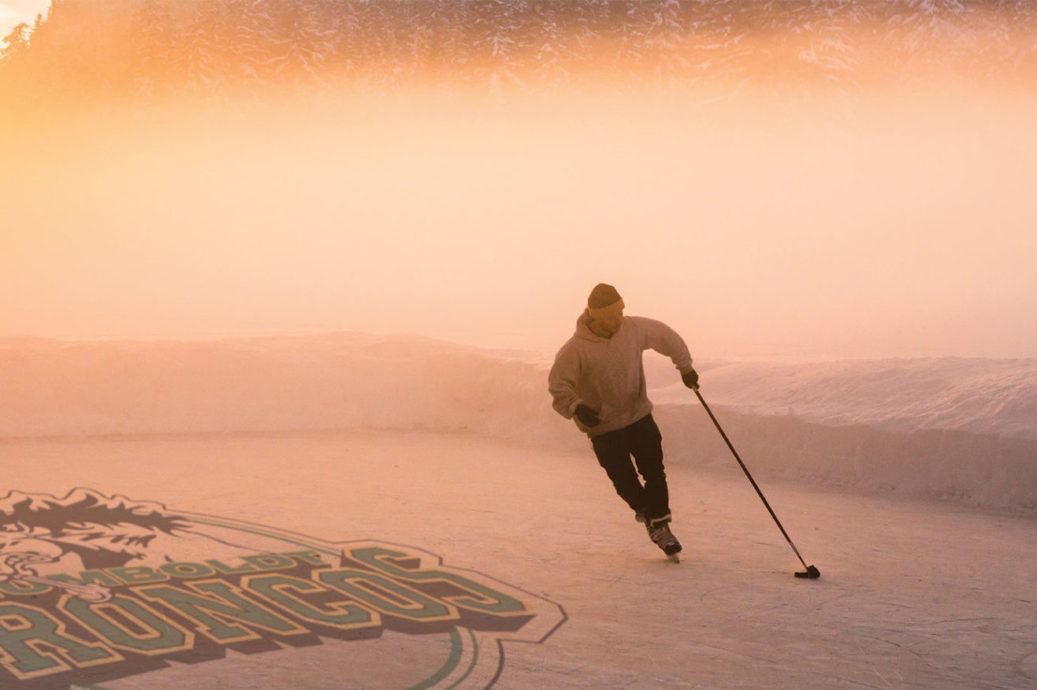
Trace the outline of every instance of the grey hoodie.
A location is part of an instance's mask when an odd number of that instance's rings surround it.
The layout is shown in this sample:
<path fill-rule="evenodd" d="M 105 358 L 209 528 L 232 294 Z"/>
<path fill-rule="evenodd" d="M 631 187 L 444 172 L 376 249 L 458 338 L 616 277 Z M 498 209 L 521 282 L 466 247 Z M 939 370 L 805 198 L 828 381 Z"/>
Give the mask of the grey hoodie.
<path fill-rule="evenodd" d="M 566 418 L 573 418 L 577 405 L 584 404 L 598 412 L 601 423 L 589 429 L 575 418 L 576 426 L 592 438 L 628 426 L 652 412 L 652 404 L 647 398 L 642 352 L 648 348 L 669 357 L 682 374 L 692 369 L 692 358 L 684 341 L 673 329 L 659 321 L 637 316 L 624 316 L 620 330 L 610 338 L 604 338 L 593 333 L 587 325 L 587 311 L 578 318 L 575 333 L 558 352 L 548 378 L 554 409 Z"/>

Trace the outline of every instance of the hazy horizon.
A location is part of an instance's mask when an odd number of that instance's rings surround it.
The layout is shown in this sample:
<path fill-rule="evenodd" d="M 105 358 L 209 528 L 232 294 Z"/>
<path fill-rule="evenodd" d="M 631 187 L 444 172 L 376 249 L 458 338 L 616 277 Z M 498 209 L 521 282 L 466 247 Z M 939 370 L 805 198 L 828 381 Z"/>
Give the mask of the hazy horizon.
<path fill-rule="evenodd" d="M 1 258 L 0 336 L 23 335 L 71 339 L 188 337 L 310 333 L 327 331 L 410 332 L 467 341 L 510 340 L 518 347 L 558 345 L 568 337 L 590 289 L 597 281 L 615 284 L 625 298 L 628 313 L 657 317 L 679 329 L 699 356 L 751 355 L 1024 357 L 1037 355 L 1037 286 L 1032 272 L 1037 218 L 1028 188 L 1037 175 L 1037 141 L 1026 112 L 992 121 L 982 113 L 940 113 L 940 103 L 887 103 L 839 123 L 827 122 L 824 108 L 780 121 L 736 108 L 702 112 L 656 102 L 597 104 L 589 101 L 502 114 L 416 96 L 380 111 L 381 120 L 339 111 L 281 114 L 267 121 L 215 123 L 197 117 L 126 123 L 82 141 L 39 139 L 25 146 L 32 151 L 5 183 L 6 249 Z"/>
<path fill-rule="evenodd" d="M 611 282 L 625 298 L 628 313 L 660 318 L 680 331 L 699 358 L 739 356 L 890 357 L 938 356 L 1037 357 L 1037 212 L 1032 189 L 1037 173 L 1037 100 L 1023 82 L 1029 73 L 1000 70 L 1011 45 L 991 42 L 989 58 L 964 45 L 1001 40 L 981 12 L 938 14 L 930 42 L 901 34 L 888 62 L 870 26 L 853 24 L 809 37 L 809 46 L 765 34 L 692 55 L 687 74 L 653 80 L 651 59 L 617 72 L 621 60 L 554 65 L 556 82 L 490 65 L 413 62 L 413 76 L 386 85 L 376 81 L 393 66 L 375 50 L 370 71 L 248 103 L 220 100 L 190 80 L 169 99 L 104 102 L 104 94 L 72 95 L 32 122 L 1 128 L 0 335 L 72 339 L 225 337 L 349 331 L 422 334 L 464 342 L 554 349 L 567 338 L 593 284 Z M 688 51 L 711 39 L 687 30 Z M 830 50 L 819 69 L 814 48 Z"/>

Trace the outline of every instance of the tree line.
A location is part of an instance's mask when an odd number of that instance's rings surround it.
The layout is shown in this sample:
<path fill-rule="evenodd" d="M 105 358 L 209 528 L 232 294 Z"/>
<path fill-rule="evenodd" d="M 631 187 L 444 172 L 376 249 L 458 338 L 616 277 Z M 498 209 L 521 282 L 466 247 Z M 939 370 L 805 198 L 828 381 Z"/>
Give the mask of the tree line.
<path fill-rule="evenodd" d="M 337 83 L 391 85 L 426 79 L 529 88 L 559 87 L 590 73 L 640 79 L 671 80 L 718 79 L 730 81 L 792 79 L 854 88 L 870 68 L 963 67 L 1007 77 L 1037 73 L 1037 4 L 1027 0 L 685 0 L 123 0 L 54 0 L 46 16 L 14 28 L 0 43 L 0 97 L 30 98 L 36 95 L 120 95 L 146 99 L 159 94 L 257 92 L 272 84 L 316 89 Z"/>

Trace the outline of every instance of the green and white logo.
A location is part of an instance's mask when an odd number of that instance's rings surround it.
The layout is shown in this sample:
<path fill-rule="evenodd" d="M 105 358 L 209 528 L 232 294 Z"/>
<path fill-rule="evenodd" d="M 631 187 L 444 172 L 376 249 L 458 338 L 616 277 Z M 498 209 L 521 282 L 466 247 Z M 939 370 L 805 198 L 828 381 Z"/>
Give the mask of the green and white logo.
<path fill-rule="evenodd" d="M 488 688 L 496 682 L 504 665 L 503 641 L 542 642 L 567 619 L 561 606 L 483 574 L 444 566 L 440 558 L 419 548 L 368 540 L 329 542 L 271 527 L 203 514 L 169 510 L 162 504 L 106 495 L 90 489 L 75 489 L 64 497 L 11 492 L 0 501 L 0 687 L 24 690 L 130 687 L 119 680 L 151 673 L 149 686 L 203 688 L 214 676 L 214 664 L 224 664 L 230 676 L 259 659 L 266 665 L 288 669 L 295 687 Z"/>

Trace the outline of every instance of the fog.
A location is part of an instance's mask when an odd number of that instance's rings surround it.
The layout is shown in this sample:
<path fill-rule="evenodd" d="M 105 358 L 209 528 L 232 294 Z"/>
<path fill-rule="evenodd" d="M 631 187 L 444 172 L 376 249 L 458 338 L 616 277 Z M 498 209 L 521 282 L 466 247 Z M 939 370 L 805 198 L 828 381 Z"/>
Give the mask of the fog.
<path fill-rule="evenodd" d="M 1033 278 L 1037 217 L 1031 189 L 1037 174 L 1037 109 L 1026 61 L 1033 55 L 1006 15 L 917 7 L 876 27 L 848 20 L 803 39 L 752 29 L 757 19 L 785 26 L 781 13 L 760 8 L 720 29 L 752 32 L 712 46 L 709 32 L 687 34 L 663 62 L 606 60 L 587 48 L 570 64 L 529 61 L 509 72 L 508 55 L 487 66 L 433 62 L 376 53 L 369 73 L 325 74 L 331 87 L 268 88 L 261 99 L 236 99 L 233 84 L 206 89 L 207 71 L 181 82 L 176 61 L 164 74 L 171 91 L 146 98 L 106 91 L 87 74 L 81 95 L 73 78 L 54 67 L 71 51 L 82 55 L 75 23 L 113 29 L 96 64 L 116 84 L 136 67 L 118 62 L 133 46 L 116 31 L 135 16 L 78 5 L 32 45 L 29 79 L 52 80 L 53 106 L 24 111 L 14 95 L 0 114 L 0 336 L 28 335 L 69 339 L 187 339 L 342 331 L 422 334 L 468 343 L 554 350 L 568 335 L 591 287 L 599 281 L 617 285 L 631 313 L 659 317 L 682 331 L 697 356 L 832 357 L 938 356 L 1024 357 L 1037 355 L 1037 281 Z M 415 75 L 383 87 L 365 80 L 390 76 L 393 69 L 413 69 Z M 654 78 L 667 59 L 686 65 L 675 76 Z M 166 84 L 146 70 L 127 83 Z M 181 53 L 161 47 L 143 62 Z M 918 22 L 918 31 L 897 33 L 900 22 Z M 638 49 L 661 50 L 647 37 Z M 882 31 L 895 42 L 884 54 Z"/>
<path fill-rule="evenodd" d="M 1033 562 L 1037 480 L 1036 130 L 1037 13 L 1023 2 L 608 2 L 340 2 L 336 0 L 104 2 L 65 0 L 41 28 L 0 55 L 0 462 L 9 493 L 0 499 L 3 676 L 33 652 L 40 666 L 18 686 L 285 687 L 501 687 L 1033 687 Z M 343 636 L 270 627 L 231 616 L 250 632 L 226 645 L 200 626 L 188 645 L 107 648 L 102 629 L 67 618 L 86 609 L 58 583 L 102 582 L 125 603 L 147 590 L 93 568 L 131 562 L 192 579 L 204 564 L 250 552 L 320 547 L 329 566 L 350 564 L 346 544 L 390 544 L 401 567 L 457 568 L 529 602 L 538 617 L 482 630 L 436 617 L 432 626 Z M 580 431 L 551 409 L 545 374 L 597 282 L 617 285 L 631 313 L 664 319 L 688 340 L 717 428 L 664 356 L 645 355 L 647 385 L 663 440 L 674 530 L 684 545 L 679 566 L 668 562 L 617 497 Z M 122 537 L 106 517 L 97 531 L 61 497 L 164 511 L 237 532 Z M 29 626 L 97 641 L 83 668 L 44 658 L 21 642 Z M 767 494 L 772 521 L 722 439 L 729 437 Z M 225 583 L 245 600 L 265 601 L 245 569 Z M 809 562 L 824 574 L 818 581 L 790 577 Z M 86 537 L 71 553 L 45 539 Z"/>
<path fill-rule="evenodd" d="M 936 355 L 1028 356 L 1037 353 L 1037 291 L 1032 272 L 1037 217 L 1030 187 L 1037 174 L 1036 112 L 1003 103 L 952 113 L 939 101 L 877 106 L 832 123 L 823 107 L 773 120 L 772 113 L 660 103 L 566 102 L 518 108 L 467 107 L 433 97 L 412 96 L 367 112 L 286 110 L 276 117 L 210 120 L 199 116 L 119 123 L 117 128 L 32 143 L 31 159 L 5 166 L 0 322 L 4 333 L 74 338 L 209 336 L 349 330 L 422 333 L 481 343 L 494 340 L 541 347 L 567 336 L 591 286 L 600 280 L 618 285 L 631 313 L 656 316 L 683 330 L 696 347 L 716 354 L 861 356 Z"/>

